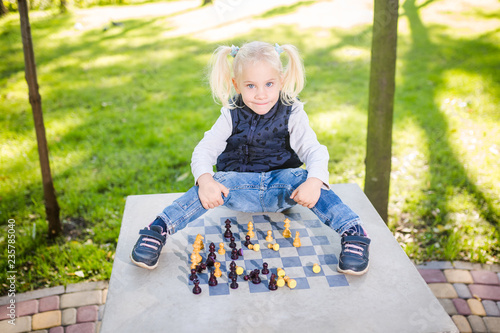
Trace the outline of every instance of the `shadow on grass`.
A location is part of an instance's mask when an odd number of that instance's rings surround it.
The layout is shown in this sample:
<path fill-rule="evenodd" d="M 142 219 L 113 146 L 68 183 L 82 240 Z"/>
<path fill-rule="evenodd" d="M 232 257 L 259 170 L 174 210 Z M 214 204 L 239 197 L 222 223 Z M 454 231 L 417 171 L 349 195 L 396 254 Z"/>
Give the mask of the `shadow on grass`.
<path fill-rule="evenodd" d="M 403 85 L 397 87 L 397 98 L 412 102 L 421 107 L 409 110 L 410 114 L 396 114 L 396 122 L 403 117 L 412 117 L 425 132 L 428 140 L 430 183 L 428 187 L 428 199 L 421 204 L 421 218 L 429 226 L 445 225 L 449 216 L 449 202 L 455 195 L 464 194 L 471 198 L 479 214 L 498 231 L 500 227 L 500 213 L 494 203 L 496 199 L 482 192 L 470 177 L 469 173 L 459 159 L 449 140 L 450 127 L 447 118 L 436 104 L 436 90 L 438 86 L 444 86 L 444 72 L 457 67 L 457 59 L 464 59 L 458 69 L 485 77 L 492 78 L 492 82 L 499 82 L 498 59 L 485 60 L 484 54 L 499 54 L 499 48 L 485 38 L 465 40 L 453 40 L 450 36 L 435 34 L 431 37 L 439 42 L 432 42 L 429 30 L 422 22 L 419 12 L 421 8 L 416 5 L 414 0 L 406 0 L 403 6 L 404 14 L 408 19 L 411 32 L 411 47 L 401 58 L 404 63 L 402 76 L 408 78 L 421 77 L 416 81 L 405 80 Z M 441 253 L 442 249 L 433 247 L 436 236 L 430 227 L 425 233 L 427 253 L 432 256 L 434 251 L 452 261 L 458 254 L 456 250 L 451 250 L 451 253 Z M 488 87 L 494 95 L 500 93 L 499 86 Z M 493 256 L 498 255 L 499 246 L 497 237 L 497 245 L 492 254 Z M 451 232 L 444 237 L 453 237 Z M 454 60 L 449 62 L 450 57 Z"/>

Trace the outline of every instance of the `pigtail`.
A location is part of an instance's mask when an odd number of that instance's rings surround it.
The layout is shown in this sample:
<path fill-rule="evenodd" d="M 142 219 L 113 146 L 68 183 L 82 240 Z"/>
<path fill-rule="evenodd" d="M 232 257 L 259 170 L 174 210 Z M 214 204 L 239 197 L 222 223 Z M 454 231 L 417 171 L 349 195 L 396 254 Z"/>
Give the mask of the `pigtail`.
<path fill-rule="evenodd" d="M 289 58 L 289 61 L 284 70 L 283 86 L 281 93 L 281 98 L 284 104 L 290 105 L 297 101 L 297 97 L 302 90 L 305 84 L 305 71 L 304 67 L 303 62 L 297 49 L 295 46 L 288 44 L 280 46 L 285 51 Z"/>
<path fill-rule="evenodd" d="M 224 107 L 230 107 L 228 101 L 232 94 L 232 83 L 231 66 L 228 59 L 228 55 L 231 54 L 231 47 L 227 46 L 219 46 L 212 55 L 209 82 L 215 102 L 220 101 Z"/>

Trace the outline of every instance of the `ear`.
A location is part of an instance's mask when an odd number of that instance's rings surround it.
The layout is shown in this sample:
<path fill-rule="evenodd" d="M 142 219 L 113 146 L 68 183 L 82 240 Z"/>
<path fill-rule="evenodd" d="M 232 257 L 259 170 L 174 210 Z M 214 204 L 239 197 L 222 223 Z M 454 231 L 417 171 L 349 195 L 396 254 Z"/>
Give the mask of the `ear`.
<path fill-rule="evenodd" d="M 241 94 L 240 90 L 239 90 L 237 82 L 235 78 L 232 78 L 232 82 L 234 87 L 237 94 Z"/>

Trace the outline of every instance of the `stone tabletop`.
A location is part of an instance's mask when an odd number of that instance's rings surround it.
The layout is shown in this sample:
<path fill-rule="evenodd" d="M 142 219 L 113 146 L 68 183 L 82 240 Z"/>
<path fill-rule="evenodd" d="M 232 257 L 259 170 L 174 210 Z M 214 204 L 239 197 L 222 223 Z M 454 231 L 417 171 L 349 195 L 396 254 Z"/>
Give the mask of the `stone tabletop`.
<path fill-rule="evenodd" d="M 372 240 L 369 272 L 362 276 L 344 276 L 347 282 L 345 286 L 330 288 L 315 287 L 304 290 L 281 288 L 273 293 L 251 293 L 244 287 L 245 281 L 239 281 L 243 287 L 227 295 L 210 297 L 207 291 L 200 295 L 193 295 L 188 284 L 189 268 L 189 240 L 193 232 L 190 226 L 170 237 L 164 247 L 158 268 L 152 271 L 136 267 L 130 262 L 129 254 L 137 238 L 137 232 L 151 221 L 166 206 L 182 194 L 166 194 L 131 196 L 127 199 L 102 325 L 101 332 L 162 332 L 166 330 L 178 332 L 189 332 L 202 329 L 221 332 L 323 332 L 328 331 L 361 332 L 458 332 L 457 328 L 415 267 L 403 251 L 360 188 L 354 184 L 332 185 L 333 190 L 361 217 Z M 219 206 L 202 217 L 206 221 L 216 221 L 232 215 L 240 224 L 258 218 L 257 214 L 236 212 Z M 338 255 L 340 251 L 340 237 L 327 227 L 313 231 L 332 241 L 330 249 Z M 310 221 L 318 220 L 309 209 L 298 206 L 286 213 L 301 216 L 305 229 Z M 283 220 L 285 216 L 279 213 L 265 215 L 273 221 Z"/>

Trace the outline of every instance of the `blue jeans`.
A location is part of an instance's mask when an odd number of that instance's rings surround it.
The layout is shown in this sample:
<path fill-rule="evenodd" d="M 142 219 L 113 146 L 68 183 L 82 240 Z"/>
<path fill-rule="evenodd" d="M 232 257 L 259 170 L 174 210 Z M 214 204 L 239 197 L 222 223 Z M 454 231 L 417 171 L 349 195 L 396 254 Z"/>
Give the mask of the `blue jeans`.
<path fill-rule="evenodd" d="M 279 212 L 293 207 L 297 203 L 289 197 L 295 189 L 307 179 L 307 171 L 301 168 L 277 170 L 259 173 L 247 172 L 216 172 L 213 179 L 229 188 L 229 193 L 227 197 L 222 196 L 224 200 L 224 206 L 237 211 L 246 212 Z M 341 235 L 352 226 L 361 224 L 359 216 L 355 213 L 331 190 L 322 189 L 320 197 L 315 206 L 311 209 L 323 223 L 330 227 Z M 169 233 L 172 234 L 186 227 L 188 223 L 195 220 L 208 211 L 202 205 L 198 196 L 198 185 L 193 187 L 167 207 L 163 211 L 158 217 L 165 221 Z"/>

